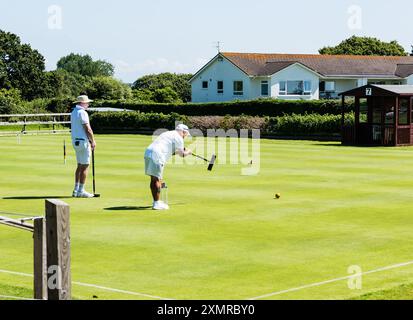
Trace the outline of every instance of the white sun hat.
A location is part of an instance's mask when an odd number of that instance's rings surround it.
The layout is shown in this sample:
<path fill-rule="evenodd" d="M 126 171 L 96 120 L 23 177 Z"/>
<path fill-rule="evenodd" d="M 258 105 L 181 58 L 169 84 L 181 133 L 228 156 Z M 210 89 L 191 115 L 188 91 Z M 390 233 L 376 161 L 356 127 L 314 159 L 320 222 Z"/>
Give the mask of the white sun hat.
<path fill-rule="evenodd" d="M 176 128 L 175 130 L 186 132 L 190 137 L 190 134 L 188 126 L 187 126 L 183 124 L 179 124 Z"/>
<path fill-rule="evenodd" d="M 87 95 L 82 95 L 76 98 L 78 99 L 74 102 L 77 103 L 89 103 L 94 101 L 90 99 L 89 99 Z"/>

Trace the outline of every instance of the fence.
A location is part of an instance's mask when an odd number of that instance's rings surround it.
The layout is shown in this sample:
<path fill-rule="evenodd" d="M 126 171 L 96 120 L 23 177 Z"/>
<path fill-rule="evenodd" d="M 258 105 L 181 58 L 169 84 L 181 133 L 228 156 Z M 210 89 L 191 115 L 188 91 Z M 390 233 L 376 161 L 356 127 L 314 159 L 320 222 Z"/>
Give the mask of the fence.
<path fill-rule="evenodd" d="M 33 255 L 34 261 L 33 265 L 34 275 L 34 299 L 49 300 L 71 300 L 71 276 L 70 225 L 70 213 L 69 206 L 64 202 L 57 200 L 46 200 L 45 205 L 45 217 L 38 217 L 19 219 L 12 219 L 4 217 L 0 217 L 0 224 L 26 231 L 33 233 Z M 29 224 L 28 221 L 33 221 L 33 225 Z"/>
<path fill-rule="evenodd" d="M 0 135 L 6 135 L 25 134 L 32 133 L 36 134 L 47 133 L 65 133 L 70 132 L 70 128 L 64 129 L 60 129 L 60 127 L 70 126 L 70 113 L 55 113 L 53 114 L 22 114 L 0 115 L 0 131 Z M 17 131 L 8 131 L 4 130 L 1 127 L 21 127 L 21 129 Z M 37 131 L 28 130 L 28 126 L 39 126 L 39 130 Z M 49 130 L 40 130 L 41 126 L 42 127 L 52 128 Z"/>

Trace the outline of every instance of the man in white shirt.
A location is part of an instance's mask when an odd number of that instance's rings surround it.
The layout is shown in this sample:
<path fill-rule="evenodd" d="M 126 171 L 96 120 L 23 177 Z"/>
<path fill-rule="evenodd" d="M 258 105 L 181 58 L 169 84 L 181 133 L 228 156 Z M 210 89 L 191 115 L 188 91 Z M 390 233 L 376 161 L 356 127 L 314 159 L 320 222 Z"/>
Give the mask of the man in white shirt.
<path fill-rule="evenodd" d="M 89 107 L 89 103 L 93 101 L 89 99 L 85 94 L 77 98 L 76 104 L 77 104 L 71 114 L 71 130 L 72 142 L 76 155 L 78 165 L 75 174 L 75 187 L 72 196 L 79 198 L 92 198 L 95 196 L 85 191 L 85 185 L 88 173 L 90 162 L 91 149 L 96 149 L 96 144 L 93 132 L 89 121 L 89 117 L 86 111 Z"/>
<path fill-rule="evenodd" d="M 175 130 L 163 133 L 146 149 L 144 158 L 145 160 L 145 174 L 151 177 L 150 187 L 153 199 L 154 200 L 152 209 L 157 210 L 168 210 L 169 206 L 160 200 L 160 195 L 162 183 L 164 167 L 168 160 L 175 154 L 184 157 L 192 154 L 192 150 L 185 150 L 184 145 L 184 139 L 190 135 L 188 127 L 185 125 L 181 124 L 177 126 Z"/>

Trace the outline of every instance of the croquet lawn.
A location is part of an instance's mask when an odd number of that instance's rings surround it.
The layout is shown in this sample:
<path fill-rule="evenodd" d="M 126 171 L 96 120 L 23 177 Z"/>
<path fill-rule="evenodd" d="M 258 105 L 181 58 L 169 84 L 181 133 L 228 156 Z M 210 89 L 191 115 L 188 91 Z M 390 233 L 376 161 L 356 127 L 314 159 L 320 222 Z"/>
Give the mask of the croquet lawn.
<path fill-rule="evenodd" d="M 413 148 L 373 148 L 343 147 L 334 142 L 261 140 L 260 174 L 247 176 L 241 174 L 242 164 L 218 163 L 212 172 L 207 172 L 205 163 L 169 164 L 165 172 L 165 179 L 169 186 L 170 211 L 156 212 L 150 209 L 149 179 L 143 174 L 143 154 L 152 137 L 136 135 L 97 135 L 96 166 L 97 190 L 103 197 L 94 199 L 71 199 L 75 160 L 68 135 L 22 136 L 20 145 L 15 137 L 0 137 L 0 216 L 16 217 L 10 213 L 38 216 L 44 215 L 44 199 L 57 198 L 68 203 L 71 211 L 71 231 L 73 298 L 78 299 L 295 299 L 412 298 L 413 264 Z M 32 234 L 0 225 L 0 296 L 32 297 Z M 361 290 L 352 286 L 354 279 L 348 279 L 350 266 L 358 266 L 363 273 Z M 67 165 L 63 163 L 63 139 L 68 145 Z M 281 193 L 281 199 L 274 199 L 275 193 Z M 90 177 L 88 191 L 92 191 Z"/>

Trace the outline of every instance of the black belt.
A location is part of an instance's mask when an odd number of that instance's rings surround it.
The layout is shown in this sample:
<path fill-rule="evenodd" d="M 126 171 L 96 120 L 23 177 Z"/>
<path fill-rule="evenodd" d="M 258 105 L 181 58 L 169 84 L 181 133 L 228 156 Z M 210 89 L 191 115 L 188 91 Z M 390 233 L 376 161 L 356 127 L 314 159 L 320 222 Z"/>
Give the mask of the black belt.
<path fill-rule="evenodd" d="M 85 141 L 85 139 L 81 138 L 77 138 L 74 140 L 79 141 Z"/>

